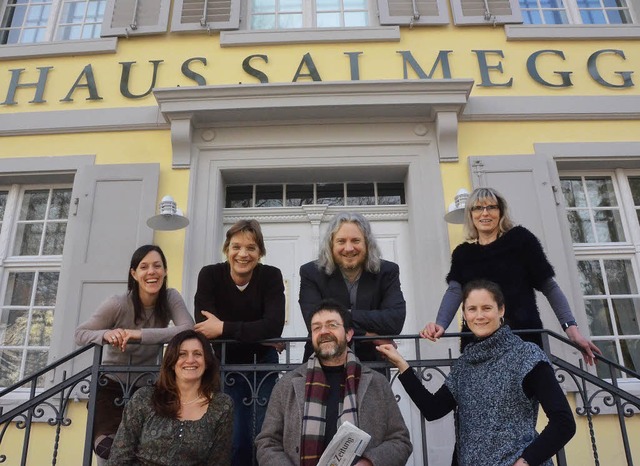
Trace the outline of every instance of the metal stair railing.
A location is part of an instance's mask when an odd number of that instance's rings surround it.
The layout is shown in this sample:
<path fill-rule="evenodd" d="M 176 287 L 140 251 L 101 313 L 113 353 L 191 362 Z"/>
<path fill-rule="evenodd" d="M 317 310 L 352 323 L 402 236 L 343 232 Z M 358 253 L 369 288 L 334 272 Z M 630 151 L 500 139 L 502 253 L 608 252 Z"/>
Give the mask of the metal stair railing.
<path fill-rule="evenodd" d="M 127 402 L 133 387 L 140 378 L 158 371 L 158 366 L 106 366 L 101 364 L 102 347 L 98 345 L 89 345 L 72 353 L 32 375 L 0 392 L 0 403 L 5 404 L 8 396 L 29 398 L 4 414 L 0 406 L 0 464 L 7 462 L 5 437 L 10 427 L 23 431 L 23 440 L 20 458 L 11 458 L 10 464 L 27 465 L 34 422 L 43 422 L 55 429 L 51 458 L 51 465 L 57 464 L 60 439 L 64 431 L 73 422 L 67 415 L 70 402 L 80 397 L 88 397 L 86 427 L 82 458 L 82 465 L 90 466 L 92 459 L 92 435 L 95 406 L 95 397 L 90 395 L 96 393 L 99 383 L 110 373 L 128 373 L 127 379 L 122 385 L 124 396 L 118 403 L 123 404 Z M 581 403 L 576 409 L 576 414 L 587 418 L 594 463 L 600 465 L 593 417 L 603 414 L 598 402 L 615 410 L 625 455 L 628 466 L 633 466 L 632 450 L 627 427 L 627 420 L 640 413 L 640 398 L 623 390 L 614 375 L 625 373 L 628 378 L 640 380 L 640 375 L 608 359 L 598 356 L 598 361 L 607 366 L 612 377 L 610 382 L 599 378 L 583 368 L 582 361 L 573 364 L 551 353 L 549 341 L 553 339 L 578 348 L 571 341 L 553 332 L 546 330 L 527 330 L 522 332 L 542 334 L 543 346 L 553 364 L 557 379 L 573 392 Z M 291 361 L 291 343 L 304 342 L 306 338 L 283 338 L 268 341 L 285 343 L 285 348 L 279 364 L 225 364 L 225 343 L 232 341 L 216 341 L 222 343 L 221 366 L 223 384 L 231 374 L 241 375 L 247 382 L 255 379 L 256 373 L 287 372 L 297 367 L 300 363 Z M 426 383 L 436 376 L 444 378 L 455 360 L 450 351 L 448 357 L 436 359 L 423 359 L 423 346 L 427 344 L 416 335 L 388 336 L 394 340 L 414 340 L 415 359 L 407 359 Z M 69 376 L 63 369 L 64 364 L 84 355 L 93 350 L 93 364 Z M 396 384 L 397 372 L 385 362 L 373 362 L 367 364 L 386 373 L 391 385 Z M 421 437 L 424 466 L 428 465 L 427 422 L 422 420 Z M 52 374 L 62 370 L 61 381 L 50 387 L 38 389 L 38 381 L 47 377 L 53 379 Z M 565 452 L 561 451 L 556 457 L 557 466 L 578 465 L 567 460 Z M 375 338 L 388 338 L 384 337 L 354 337 L 355 344 Z M 248 401 L 255 406 L 267 400 L 258 400 L 257 394 L 253 392 L 253 399 Z M 443 338 L 459 338 L 462 333 L 447 333 Z"/>

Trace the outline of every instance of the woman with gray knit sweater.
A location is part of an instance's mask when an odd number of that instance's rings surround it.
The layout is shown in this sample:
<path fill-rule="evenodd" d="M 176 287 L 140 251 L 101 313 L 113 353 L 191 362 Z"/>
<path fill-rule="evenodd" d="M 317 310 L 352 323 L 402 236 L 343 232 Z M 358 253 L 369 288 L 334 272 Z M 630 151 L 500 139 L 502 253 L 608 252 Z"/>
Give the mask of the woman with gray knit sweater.
<path fill-rule="evenodd" d="M 504 325 L 504 297 L 499 287 L 493 282 L 479 280 L 469 282 L 463 289 L 463 316 L 474 337 L 452 368 L 442 387 L 434 395 L 425 388 L 409 365 L 392 345 L 383 345 L 376 347 L 400 372 L 399 379 L 413 401 L 427 420 L 438 419 L 455 409 L 457 453 L 454 462 L 461 466 L 515 466 L 536 465 L 553 466 L 551 459 L 575 434 L 575 422 L 569 406 L 546 355 L 535 343 L 525 341 L 512 333 L 508 325 Z M 543 409 L 549 422 L 539 435 L 535 430 L 539 404 Z"/>
<path fill-rule="evenodd" d="M 193 321 L 178 290 L 167 288 L 167 261 L 161 249 L 154 245 L 143 245 L 133 253 L 128 274 L 128 293 L 110 297 L 100 305 L 91 318 L 79 326 L 75 332 L 76 345 L 96 344 L 104 346 L 103 365 L 158 365 L 162 345 L 178 333 L 193 327 Z M 139 374 L 110 373 L 106 375 L 106 385 L 99 384 L 96 399 L 93 436 L 94 450 L 98 458 L 98 464 L 102 464 L 109 456 L 111 446 L 121 420 L 123 406 L 115 400 L 123 398 L 123 389 L 128 389 L 128 396 L 148 381 L 146 376 Z M 128 341 L 135 341 L 140 344 L 128 345 Z M 168 326 L 172 320 L 175 326 Z"/>

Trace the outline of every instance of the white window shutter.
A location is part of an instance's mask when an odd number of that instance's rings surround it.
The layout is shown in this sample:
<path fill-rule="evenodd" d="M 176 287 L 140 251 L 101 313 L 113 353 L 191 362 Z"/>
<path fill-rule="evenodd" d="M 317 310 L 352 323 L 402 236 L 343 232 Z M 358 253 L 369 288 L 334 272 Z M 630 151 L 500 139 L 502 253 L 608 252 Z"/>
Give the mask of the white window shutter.
<path fill-rule="evenodd" d="M 514 223 L 522 225 L 536 235 L 542 244 L 548 258 L 556 273 L 556 279 L 568 299 L 574 314 L 579 321 L 586 322 L 586 315 L 577 273 L 576 260 L 573 250 L 562 194 L 559 190 L 559 180 L 557 169 L 550 167 L 553 161 L 537 155 L 516 155 L 512 156 L 499 156 L 469 157 L 470 169 L 473 187 L 493 187 L 505 197 Z M 538 292 L 537 301 L 544 327 L 563 335 L 556 317 L 544 296 Z M 564 345 L 554 344 L 551 338 L 553 353 L 571 361 L 573 349 Z"/>
<path fill-rule="evenodd" d="M 378 6 L 380 22 L 381 25 L 409 25 L 413 26 L 445 24 L 449 23 L 446 0 L 378 0 Z"/>
<path fill-rule="evenodd" d="M 165 33 L 167 29 L 170 4 L 170 0 L 108 0 L 105 11 L 105 16 L 101 32 L 101 37 L 116 36 L 127 36 Z"/>
<path fill-rule="evenodd" d="M 491 25 L 521 23 L 523 22 L 518 0 L 450 0 L 455 25 Z"/>
<path fill-rule="evenodd" d="M 201 31 L 230 30 L 239 29 L 241 0 L 175 0 L 171 28 L 172 31 Z"/>
<path fill-rule="evenodd" d="M 72 333 L 78 324 L 87 320 L 103 300 L 112 295 L 126 292 L 131 254 L 141 245 L 152 243 L 154 232 L 146 224 L 146 220 L 156 212 L 159 172 L 159 163 L 139 164 L 92 165 L 80 167 L 76 173 L 72 195 L 72 212 L 69 217 L 56 303 L 54 326 L 50 354 L 51 362 L 68 354 L 75 349 Z M 75 364 L 75 368 L 80 369 L 90 364 L 90 358 Z"/>

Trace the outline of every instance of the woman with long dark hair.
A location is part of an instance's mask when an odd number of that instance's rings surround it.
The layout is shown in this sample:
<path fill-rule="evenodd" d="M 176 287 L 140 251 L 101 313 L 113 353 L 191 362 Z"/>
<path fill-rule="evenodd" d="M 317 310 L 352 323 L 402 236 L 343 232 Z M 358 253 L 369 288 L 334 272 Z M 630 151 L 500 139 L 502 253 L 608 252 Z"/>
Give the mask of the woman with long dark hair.
<path fill-rule="evenodd" d="M 168 344 L 162 364 L 159 378 L 154 387 L 144 387 L 137 391 L 126 407 L 112 447 L 112 452 L 107 465 L 120 466 L 126 465 L 151 464 L 159 466 L 171 466 L 179 464 L 186 466 L 226 466 L 230 464 L 233 421 L 233 404 L 229 396 L 220 391 L 219 364 L 207 339 L 202 335 L 192 330 L 186 330 L 176 335 Z"/>
<path fill-rule="evenodd" d="M 167 261 L 161 249 L 154 245 L 145 245 L 138 248 L 132 255 L 128 276 L 128 293 L 110 297 L 100 305 L 91 318 L 79 326 L 75 332 L 76 345 L 98 344 L 104 346 L 103 365 L 154 365 L 158 363 L 161 346 L 181 331 L 193 327 L 193 321 L 179 292 L 167 287 Z M 125 388 L 131 393 L 144 384 L 147 379 L 136 374 L 131 375 L 111 373 L 98 386 L 93 436 L 94 450 L 99 459 L 107 459 L 113 439 L 121 419 L 123 407 L 115 400 L 122 399 Z M 128 345 L 129 340 L 140 342 L 135 345 Z M 175 326 L 168 326 L 171 320 Z"/>

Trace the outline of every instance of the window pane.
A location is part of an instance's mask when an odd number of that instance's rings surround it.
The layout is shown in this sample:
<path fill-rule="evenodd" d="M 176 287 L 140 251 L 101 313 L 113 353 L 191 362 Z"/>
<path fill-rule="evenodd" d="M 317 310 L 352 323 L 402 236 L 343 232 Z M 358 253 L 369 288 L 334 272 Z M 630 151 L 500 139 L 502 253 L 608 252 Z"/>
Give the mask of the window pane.
<path fill-rule="evenodd" d="M 24 377 L 31 376 L 45 367 L 47 363 L 48 352 L 45 350 L 31 350 L 27 351 L 27 355 L 25 363 L 25 368 Z M 40 377 L 37 384 L 36 383 L 37 387 L 44 387 L 44 378 Z"/>
<path fill-rule="evenodd" d="M 28 321 L 28 310 L 5 310 L 2 314 L 2 340 L 0 343 L 3 346 L 19 346 L 25 344 Z"/>
<path fill-rule="evenodd" d="M 56 302 L 57 287 L 58 287 L 59 272 L 40 272 L 38 275 L 38 282 L 36 290 L 34 305 L 37 306 L 47 306 L 54 307 Z"/>
<path fill-rule="evenodd" d="M 283 203 L 283 185 L 261 185 L 256 187 L 256 198 L 255 207 L 282 207 Z"/>
<path fill-rule="evenodd" d="M 252 12 L 256 13 L 275 12 L 276 0 L 252 0 Z"/>
<path fill-rule="evenodd" d="M 347 185 L 347 205 L 375 205 L 375 198 L 374 183 L 352 183 Z"/>
<path fill-rule="evenodd" d="M 617 324 L 617 330 L 619 335 L 640 335 L 640 329 L 638 323 L 638 319 L 640 315 L 640 299 L 612 299 L 614 313 Z"/>
<path fill-rule="evenodd" d="M 40 247 L 40 242 L 43 230 L 43 223 L 38 223 L 36 224 L 19 224 L 16 231 L 16 240 L 14 248 L 13 255 L 24 256 L 39 255 Z"/>
<path fill-rule="evenodd" d="M 278 14 L 278 24 L 279 28 L 283 29 L 302 28 L 303 24 L 302 15 L 300 14 Z"/>
<path fill-rule="evenodd" d="M 591 226 L 591 220 L 589 217 L 588 211 L 582 210 L 575 211 L 568 211 L 567 214 L 573 243 L 592 243 L 596 241 Z"/>
<path fill-rule="evenodd" d="M 344 12 L 344 27 L 364 27 L 368 26 L 368 12 Z"/>
<path fill-rule="evenodd" d="M 283 12 L 301 12 L 303 8 L 302 5 L 303 0 L 279 0 L 279 7 L 278 11 Z"/>
<path fill-rule="evenodd" d="M 31 296 L 33 288 L 35 273 L 33 272 L 10 272 L 7 283 L 7 290 L 5 296 L 5 306 L 29 306 L 31 303 Z"/>
<path fill-rule="evenodd" d="M 580 11 L 582 22 L 585 24 L 607 24 L 603 11 L 593 10 L 582 10 Z"/>
<path fill-rule="evenodd" d="M 251 28 L 257 30 L 268 30 L 275 29 L 275 19 L 276 19 L 275 15 L 253 15 L 251 21 Z"/>
<path fill-rule="evenodd" d="M 355 9 L 362 10 L 367 10 L 368 8 L 367 0 L 345 0 L 343 1 L 344 5 L 344 9 L 347 10 L 357 10 Z"/>
<path fill-rule="evenodd" d="M 43 220 L 45 217 L 49 194 L 49 190 L 27 190 L 24 194 L 22 202 L 22 206 L 19 219 L 22 220 Z"/>
<path fill-rule="evenodd" d="M 631 17 L 630 13 L 628 9 L 624 9 L 620 10 L 606 10 L 606 14 L 607 18 L 609 24 L 631 24 L 633 21 Z"/>
<path fill-rule="evenodd" d="M 610 292 L 610 294 L 637 294 L 638 290 L 636 284 L 635 275 L 632 268 L 631 262 L 627 260 L 605 260 L 603 261 Z"/>
<path fill-rule="evenodd" d="M 67 219 L 69 215 L 69 209 L 71 198 L 71 189 L 55 189 L 53 191 L 51 204 L 48 219 Z"/>
<path fill-rule="evenodd" d="M 340 17 L 340 13 L 317 13 L 317 27 L 321 28 L 324 27 L 341 27 Z"/>
<path fill-rule="evenodd" d="M 230 208 L 247 208 L 252 207 L 253 191 L 253 186 L 249 185 L 244 186 L 228 186 L 226 189 L 226 198 L 225 207 Z"/>
<path fill-rule="evenodd" d="M 57 40 L 77 40 L 82 38 L 82 27 L 78 25 L 73 25 L 71 26 L 62 26 L 58 29 L 58 33 Z"/>
<path fill-rule="evenodd" d="M 286 205 L 289 206 L 313 205 L 313 185 L 309 184 L 310 185 L 286 185 Z"/>
<path fill-rule="evenodd" d="M 394 205 L 405 204 L 404 183 L 377 183 L 378 195 L 378 205 Z"/>
<path fill-rule="evenodd" d="M 86 9 L 86 4 L 84 1 L 80 2 L 77 1 L 73 2 L 65 1 L 60 18 L 60 23 L 75 23 L 82 22 L 84 18 Z"/>
<path fill-rule="evenodd" d="M 340 184 L 317 184 L 317 204 L 326 204 L 330 206 L 334 206 L 345 205 L 344 200 L 344 186 L 341 182 Z"/>
<path fill-rule="evenodd" d="M 629 186 L 630 188 L 633 200 L 634 206 L 636 210 L 636 215 L 638 219 L 640 225 L 640 177 L 628 177 Z"/>
<path fill-rule="evenodd" d="M 21 372 L 21 367 L 23 350 L 5 349 L 0 349 L 0 387 L 6 387 L 18 382 Z"/>
<path fill-rule="evenodd" d="M 583 295 L 601 295 L 605 294 L 604 282 L 602 276 L 600 265 L 598 260 L 581 260 L 577 262 L 580 282 Z"/>
<path fill-rule="evenodd" d="M 617 363 L 620 363 L 616 349 L 615 342 L 611 341 L 592 341 L 601 351 L 604 357 Z M 609 379 L 613 377 L 617 378 L 620 377 L 620 371 L 616 370 L 610 370 L 609 366 L 597 360 L 596 365 L 597 374 L 599 378 Z"/>
<path fill-rule="evenodd" d="M 603 210 L 594 212 L 594 219 L 597 237 L 597 242 L 625 242 L 625 236 L 622 227 L 619 211 L 615 210 L 616 211 Z"/>
<path fill-rule="evenodd" d="M 543 10 L 544 20 L 544 24 L 568 24 L 568 19 L 565 11 L 555 10 Z"/>
<path fill-rule="evenodd" d="M 561 188 L 566 203 L 568 207 L 587 207 L 586 197 L 583 189 L 582 180 L 579 178 L 565 178 L 563 177 L 561 181 Z"/>
<path fill-rule="evenodd" d="M 590 300 L 585 300 L 585 307 L 588 319 L 591 334 L 595 336 L 608 336 L 613 334 L 613 328 L 606 300 Z"/>
<path fill-rule="evenodd" d="M 6 203 L 8 195 L 8 191 L 0 191 L 0 232 L 2 228 L 2 223 L 3 221 L 6 208 Z"/>
<path fill-rule="evenodd" d="M 585 182 L 590 203 L 592 207 L 609 207 L 618 205 L 611 178 L 612 177 L 598 178 L 585 177 Z"/>
<path fill-rule="evenodd" d="M 53 323 L 53 310 L 34 310 L 32 313 L 30 329 L 29 330 L 29 346 L 49 346 L 50 342 Z"/>
<path fill-rule="evenodd" d="M 522 11 L 523 17 L 523 23 L 526 24 L 543 24 L 540 14 L 538 11 L 524 10 Z"/>
<path fill-rule="evenodd" d="M 624 361 L 624 366 L 636 372 L 640 372 L 640 339 L 632 339 L 628 340 L 621 340 L 620 343 Z"/>
<path fill-rule="evenodd" d="M 330 11 L 340 10 L 340 0 L 316 0 L 316 7 L 317 11 L 323 11 L 332 10 Z"/>

